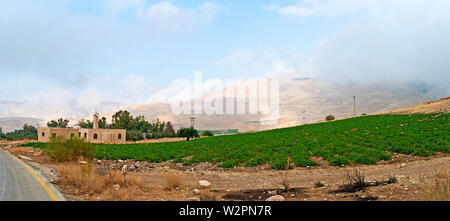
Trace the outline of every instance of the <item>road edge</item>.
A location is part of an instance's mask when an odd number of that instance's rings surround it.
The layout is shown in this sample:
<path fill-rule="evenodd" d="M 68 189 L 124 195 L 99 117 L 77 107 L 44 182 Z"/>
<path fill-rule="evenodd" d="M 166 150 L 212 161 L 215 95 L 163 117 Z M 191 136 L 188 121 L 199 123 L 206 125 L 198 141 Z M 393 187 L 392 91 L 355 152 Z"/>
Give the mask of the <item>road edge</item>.
<path fill-rule="evenodd" d="M 46 189 L 45 186 L 58 198 L 58 200 L 53 200 L 56 201 L 67 201 L 67 200 L 63 195 L 53 184 L 49 182 L 47 178 L 38 171 L 36 170 L 31 166 L 27 163 L 21 160 L 17 157 L 12 154 L 8 151 L 3 149 L 4 148 L 0 148 L 0 150 L 4 152 L 10 157 L 24 166 L 31 174 L 41 185 L 44 189 Z M 46 186 L 42 185 L 37 178 L 33 176 L 35 175 L 38 176 L 45 185 Z M 49 194 L 51 198 L 53 198 L 50 193 Z"/>

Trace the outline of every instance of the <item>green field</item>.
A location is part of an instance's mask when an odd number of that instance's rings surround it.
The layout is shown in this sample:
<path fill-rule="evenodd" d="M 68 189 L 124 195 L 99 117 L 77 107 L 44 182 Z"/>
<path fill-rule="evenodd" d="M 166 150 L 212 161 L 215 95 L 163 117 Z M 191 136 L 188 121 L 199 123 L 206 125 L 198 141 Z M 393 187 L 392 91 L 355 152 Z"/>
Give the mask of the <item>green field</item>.
<path fill-rule="evenodd" d="M 428 156 L 433 155 L 437 152 L 450 153 L 450 114 L 428 114 L 426 115 L 387 115 L 365 116 L 342 120 L 267 131 L 262 132 L 203 138 L 192 141 L 146 144 L 106 145 L 97 145 L 97 159 L 132 159 L 140 161 L 159 162 L 170 161 L 181 162 L 187 165 L 195 163 L 208 162 L 227 168 L 238 166 L 250 167 L 263 164 L 269 164 L 273 168 L 283 168 L 288 157 L 299 167 L 317 165 L 309 157 L 318 156 L 328 161 L 330 165 L 363 164 L 373 164 L 381 160 L 391 160 L 391 152 L 422 156 Z M 45 144 L 32 144 L 37 147 L 45 147 Z"/>

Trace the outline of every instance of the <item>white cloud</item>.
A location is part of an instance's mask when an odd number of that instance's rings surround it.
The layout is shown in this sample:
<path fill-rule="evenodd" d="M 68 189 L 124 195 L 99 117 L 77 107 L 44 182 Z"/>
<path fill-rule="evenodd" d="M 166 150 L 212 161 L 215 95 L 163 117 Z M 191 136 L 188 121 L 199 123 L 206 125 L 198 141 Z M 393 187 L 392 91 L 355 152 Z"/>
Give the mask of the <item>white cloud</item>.
<path fill-rule="evenodd" d="M 136 11 L 137 16 L 144 19 L 154 26 L 161 29 L 172 30 L 182 27 L 184 27 L 189 24 L 209 22 L 212 18 L 224 8 L 221 5 L 207 2 L 200 5 L 196 8 L 182 8 L 175 5 L 169 2 L 161 2 L 156 4 L 148 6 L 147 8 L 140 8 Z"/>
<path fill-rule="evenodd" d="M 247 49 L 248 50 L 239 50 L 232 53 L 227 57 L 217 62 L 223 67 L 225 72 L 232 73 L 237 75 L 245 79 L 252 78 L 269 77 L 267 78 L 280 77 L 295 77 L 304 72 L 303 69 L 299 64 L 303 57 L 302 53 L 289 50 L 261 49 L 255 49 L 251 50 Z"/>
<path fill-rule="evenodd" d="M 381 0 L 377 1 L 367 0 L 351 0 L 339 1 L 335 0 L 321 1 L 307 0 L 294 5 L 282 7 L 274 5 L 266 7 L 283 15 L 305 18 L 309 16 L 322 16 L 345 15 L 361 10 L 369 12 L 363 20 L 360 14 L 352 16 L 356 21 L 352 24 L 343 26 L 335 33 L 322 40 L 319 44 L 303 57 L 299 58 L 299 67 L 303 68 L 324 79 L 330 79 L 342 81 L 410 81 L 434 83 L 448 85 L 450 80 L 448 73 L 450 72 L 450 46 L 447 41 L 450 37 L 450 30 L 445 27 L 450 27 L 450 2 L 442 0 L 431 1 L 411 0 L 401 0 L 393 1 Z"/>

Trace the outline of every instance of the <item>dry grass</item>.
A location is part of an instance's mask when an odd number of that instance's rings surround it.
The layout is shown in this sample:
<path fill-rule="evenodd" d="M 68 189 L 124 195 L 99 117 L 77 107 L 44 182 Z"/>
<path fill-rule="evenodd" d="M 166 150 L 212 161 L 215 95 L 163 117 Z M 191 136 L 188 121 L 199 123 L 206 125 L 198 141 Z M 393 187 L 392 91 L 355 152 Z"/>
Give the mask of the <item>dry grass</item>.
<path fill-rule="evenodd" d="M 444 169 L 439 173 L 435 175 L 434 180 L 434 185 L 431 185 L 427 191 L 426 192 L 425 200 L 432 201 L 450 201 L 450 179 L 449 172 L 450 174 L 450 169 Z"/>
<path fill-rule="evenodd" d="M 350 193 L 355 192 L 362 190 L 364 190 L 369 186 L 367 182 L 365 180 L 365 175 L 359 170 L 354 168 L 353 172 L 347 172 L 346 175 L 346 182 L 338 188 L 335 192 L 346 192 Z"/>
<path fill-rule="evenodd" d="M 66 165 L 59 168 L 58 173 L 60 180 L 59 179 L 60 184 L 72 187 L 80 194 L 94 194 L 101 195 L 101 200 L 137 200 L 141 193 L 140 189 L 146 186 L 140 177 L 129 175 L 124 178 L 121 171 L 110 171 L 104 176 L 97 174 L 90 164 L 76 165 Z M 114 188 L 118 185 L 118 189 Z"/>
<path fill-rule="evenodd" d="M 104 191 L 100 197 L 101 200 L 106 201 L 135 201 L 139 200 L 141 195 L 142 195 L 140 190 L 138 187 L 132 186 L 133 187 L 118 189 L 120 190 L 116 190 L 113 188 L 109 188 L 105 191 Z"/>
<path fill-rule="evenodd" d="M 12 148 L 9 148 L 9 152 L 13 153 L 15 155 L 26 155 L 30 154 L 34 152 L 33 148 L 29 147 L 16 147 Z"/>
<path fill-rule="evenodd" d="M 201 192 L 199 196 L 200 200 L 201 201 L 217 201 L 217 198 L 215 194 L 210 192 L 202 192 L 202 194 Z"/>
<path fill-rule="evenodd" d="M 184 186 L 184 179 L 182 175 L 176 174 L 166 174 L 162 176 L 165 181 L 164 191 L 165 190 L 178 190 L 183 188 Z"/>

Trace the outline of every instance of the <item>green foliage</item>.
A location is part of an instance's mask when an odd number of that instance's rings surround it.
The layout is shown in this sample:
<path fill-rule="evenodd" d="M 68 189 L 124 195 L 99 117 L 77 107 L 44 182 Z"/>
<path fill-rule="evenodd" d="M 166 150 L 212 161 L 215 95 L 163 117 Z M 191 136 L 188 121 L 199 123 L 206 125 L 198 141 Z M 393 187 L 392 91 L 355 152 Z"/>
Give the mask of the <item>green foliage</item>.
<path fill-rule="evenodd" d="M 37 139 L 37 129 L 34 127 L 27 124 L 25 124 L 21 130 L 16 130 L 12 132 L 6 134 L 5 133 L 3 137 L 8 140 L 14 140 L 33 139 Z"/>
<path fill-rule="evenodd" d="M 81 128 L 85 128 L 90 129 L 88 128 L 93 128 L 93 122 L 89 121 L 91 120 L 84 121 L 84 119 L 80 120 L 79 120 L 77 125 Z M 110 128 L 110 125 L 107 124 L 105 116 L 98 120 L 100 121 L 98 123 L 99 128 L 104 129 Z"/>
<path fill-rule="evenodd" d="M 336 120 L 334 119 L 336 118 L 332 115 L 327 115 L 329 116 L 326 116 L 325 120 L 328 121 Z"/>
<path fill-rule="evenodd" d="M 207 136 L 211 137 L 215 135 L 211 132 L 212 131 L 207 130 L 203 132 L 202 135 L 203 136 Z"/>
<path fill-rule="evenodd" d="M 56 120 L 52 120 L 49 122 L 47 122 L 47 126 L 49 127 L 56 128 L 67 128 L 68 126 L 69 120 L 60 118 L 61 119 L 59 119 L 55 121 Z"/>
<path fill-rule="evenodd" d="M 373 164 L 382 160 L 390 160 L 393 152 L 412 155 L 428 156 L 433 155 L 437 152 L 450 153 L 450 137 L 448 132 L 450 128 L 450 114 L 427 114 L 425 115 L 378 115 L 358 117 L 342 120 L 266 131 L 225 136 L 219 136 L 197 139 L 190 142 L 178 142 L 143 144 L 110 145 L 98 144 L 96 157 L 100 159 L 104 158 L 113 160 L 124 159 L 153 162 L 163 162 L 171 160 L 187 165 L 195 163 L 208 162 L 227 168 L 238 166 L 250 167 L 264 164 L 268 164 L 275 168 L 282 169 L 286 160 L 289 156 L 296 167 L 303 167 L 316 165 L 318 164 L 311 160 L 311 156 L 321 157 L 331 165 L 339 166 L 344 164 Z M 32 143 L 33 146 L 38 147 L 44 144 Z"/>
<path fill-rule="evenodd" d="M 124 111 L 120 110 L 112 116 L 112 121 L 111 128 L 115 129 L 119 129 L 134 130 L 138 127 L 137 122 L 133 116 L 127 111 Z"/>
<path fill-rule="evenodd" d="M 0 140 L 7 138 L 6 137 L 4 133 L 3 135 L 2 129 L 0 126 Z"/>
<path fill-rule="evenodd" d="M 136 141 L 143 140 L 144 138 L 144 134 L 141 132 L 137 130 L 127 130 L 126 133 L 126 140 L 131 141 Z"/>
<path fill-rule="evenodd" d="M 55 138 L 51 138 L 49 143 L 47 147 L 44 152 L 48 155 L 51 160 L 55 162 L 66 162 L 75 161 L 82 157 L 87 160 L 92 159 L 95 155 L 95 147 L 81 139 L 76 138 L 66 139 L 60 137 Z"/>
<path fill-rule="evenodd" d="M 166 126 L 166 123 L 164 122 L 160 122 L 158 118 L 155 122 L 149 124 L 149 128 L 147 131 L 146 139 L 153 139 L 162 138 L 164 135 L 164 130 Z"/>
<path fill-rule="evenodd" d="M 87 128 L 85 129 L 93 128 L 93 122 L 92 122 L 89 120 L 86 121 L 86 122 L 82 119 L 83 120 L 79 120 L 77 124 L 80 128 Z"/>
<path fill-rule="evenodd" d="M 316 188 L 317 187 L 320 188 L 326 186 L 324 184 L 319 181 L 314 184 Z"/>
<path fill-rule="evenodd" d="M 185 137 L 188 142 L 191 138 L 196 138 L 200 137 L 197 130 L 192 127 L 188 128 L 180 128 L 177 133 L 178 135 L 178 137 Z"/>

